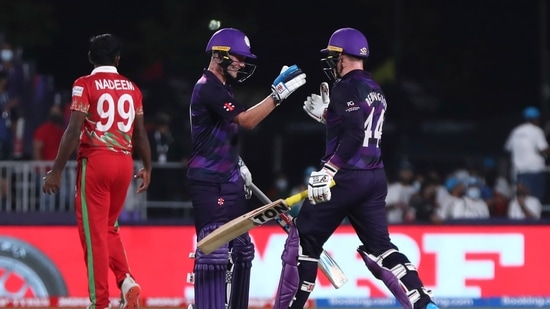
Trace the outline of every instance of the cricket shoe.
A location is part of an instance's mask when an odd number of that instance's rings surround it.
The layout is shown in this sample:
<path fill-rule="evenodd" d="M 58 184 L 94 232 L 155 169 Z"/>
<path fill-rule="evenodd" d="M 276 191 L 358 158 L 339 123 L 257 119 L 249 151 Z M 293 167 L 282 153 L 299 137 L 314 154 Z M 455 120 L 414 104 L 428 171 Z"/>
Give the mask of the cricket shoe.
<path fill-rule="evenodd" d="M 139 300 L 141 288 L 129 274 L 126 274 L 126 277 L 123 282 L 121 286 L 121 299 L 119 309 L 139 309 Z"/>

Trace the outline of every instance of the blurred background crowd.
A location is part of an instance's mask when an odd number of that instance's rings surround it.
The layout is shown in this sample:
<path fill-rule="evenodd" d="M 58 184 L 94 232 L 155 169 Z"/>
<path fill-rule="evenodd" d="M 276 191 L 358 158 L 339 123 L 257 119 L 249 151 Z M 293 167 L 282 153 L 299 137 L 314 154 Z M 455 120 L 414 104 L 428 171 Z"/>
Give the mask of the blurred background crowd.
<path fill-rule="evenodd" d="M 302 110 L 303 101 L 325 79 L 319 65 L 319 50 L 325 46 L 328 36 L 339 27 L 354 27 L 366 33 L 372 51 L 367 66 L 386 93 L 389 106 L 382 145 L 389 182 L 387 202 L 390 223 L 421 223 L 438 224 L 466 219 L 524 219 L 541 220 L 550 218 L 550 194 L 541 194 L 527 183 L 518 182 L 515 168 L 505 145 L 512 129 L 534 119 L 524 113 L 529 106 L 537 111 L 537 123 L 546 138 L 550 133 L 550 44 L 547 18 L 550 8 L 545 0 L 529 1 L 497 0 L 469 1 L 379 1 L 349 0 L 345 5 L 356 8 L 344 15 L 325 11 L 330 8 L 295 7 L 292 1 L 281 1 L 277 10 L 265 10 L 260 1 L 187 1 L 165 0 L 141 2 L 99 0 L 88 6 L 67 1 L 0 0 L 0 190 L 2 213 L 70 211 L 71 185 L 74 175 L 68 174 L 66 191 L 53 199 L 44 197 L 36 188 L 54 157 L 69 116 L 70 90 L 74 79 L 91 71 L 86 55 L 88 39 L 95 34 L 109 32 L 118 35 L 124 42 L 120 72 L 137 82 L 144 92 L 144 106 L 155 163 L 152 184 L 145 198 L 128 197 L 127 220 L 193 217 L 184 187 L 186 161 L 190 154 L 188 105 L 192 86 L 208 61 L 204 48 L 213 30 L 208 27 L 210 20 L 219 20 L 222 27 L 238 27 L 249 35 L 253 52 L 259 56 L 255 76 L 235 88 L 236 97 L 246 102 L 256 102 L 268 93 L 271 80 L 283 64 L 299 64 L 308 75 L 308 83 L 257 128 L 241 133 L 241 155 L 252 172 L 254 182 L 274 199 L 305 189 L 305 178 L 318 164 L 324 150 L 324 126 L 310 120 Z M 536 171 L 547 177 L 545 149 L 539 149 L 545 165 Z M 550 180 L 542 183 L 545 193 L 550 187 Z M 260 203 L 252 199 L 251 208 Z"/>

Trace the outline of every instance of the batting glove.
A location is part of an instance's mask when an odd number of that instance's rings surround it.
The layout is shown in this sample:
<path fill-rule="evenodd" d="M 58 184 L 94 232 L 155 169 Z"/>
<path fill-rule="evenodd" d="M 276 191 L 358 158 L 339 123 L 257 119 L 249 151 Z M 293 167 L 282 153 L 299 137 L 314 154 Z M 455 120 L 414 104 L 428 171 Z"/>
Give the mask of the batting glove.
<path fill-rule="evenodd" d="M 271 86 L 272 92 L 272 96 L 277 103 L 277 105 L 293 93 L 297 89 L 302 86 L 306 83 L 306 74 L 300 69 L 295 65 L 289 67 L 285 65 L 282 69 L 279 75 L 273 82 Z"/>
<path fill-rule="evenodd" d="M 252 183 L 252 177 L 251 173 L 246 165 L 242 165 L 240 168 L 240 172 L 241 176 L 243 179 L 246 186 L 250 186 Z"/>
<path fill-rule="evenodd" d="M 331 191 L 330 187 L 335 174 L 336 174 L 337 170 L 334 166 L 326 164 L 320 171 L 316 171 L 312 172 L 309 178 L 308 185 L 308 198 L 311 204 L 315 204 L 325 202 L 331 200 Z"/>
<path fill-rule="evenodd" d="M 329 88 L 328 83 L 324 82 L 320 84 L 320 95 L 314 94 L 308 96 L 304 102 L 303 108 L 306 113 L 312 118 L 317 121 L 323 124 L 326 124 L 326 110 L 330 102 L 329 93 Z"/>
<path fill-rule="evenodd" d="M 251 188 L 245 185 L 244 186 L 245 197 L 247 200 L 251 199 L 251 198 L 253 194 L 253 192 Z"/>
<path fill-rule="evenodd" d="M 249 187 L 251 186 L 252 182 L 252 176 L 250 171 L 241 158 L 239 158 L 239 162 L 238 162 L 240 174 L 243 179 L 244 183 L 244 187 L 245 195 L 246 199 L 250 199 L 252 196 L 252 191 Z"/>

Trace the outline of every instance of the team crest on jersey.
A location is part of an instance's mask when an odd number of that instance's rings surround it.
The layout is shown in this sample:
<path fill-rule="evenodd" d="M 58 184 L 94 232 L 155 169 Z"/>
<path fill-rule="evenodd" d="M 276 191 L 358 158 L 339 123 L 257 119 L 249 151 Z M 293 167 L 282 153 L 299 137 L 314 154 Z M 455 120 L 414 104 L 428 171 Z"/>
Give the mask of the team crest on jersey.
<path fill-rule="evenodd" d="M 344 111 L 348 112 L 352 112 L 360 109 L 360 107 L 359 106 L 355 106 L 355 103 L 353 101 L 349 101 L 348 103 L 347 101 L 347 109 Z"/>
<path fill-rule="evenodd" d="M 234 104 L 230 103 L 232 102 L 228 102 L 224 104 L 224 109 L 229 112 L 229 111 L 233 111 L 235 108 Z"/>
<path fill-rule="evenodd" d="M 224 199 L 222 198 L 218 198 L 218 205 L 222 206 L 224 203 Z"/>
<path fill-rule="evenodd" d="M 80 86 L 74 86 L 72 90 L 72 96 L 82 96 L 82 95 L 84 88 Z"/>

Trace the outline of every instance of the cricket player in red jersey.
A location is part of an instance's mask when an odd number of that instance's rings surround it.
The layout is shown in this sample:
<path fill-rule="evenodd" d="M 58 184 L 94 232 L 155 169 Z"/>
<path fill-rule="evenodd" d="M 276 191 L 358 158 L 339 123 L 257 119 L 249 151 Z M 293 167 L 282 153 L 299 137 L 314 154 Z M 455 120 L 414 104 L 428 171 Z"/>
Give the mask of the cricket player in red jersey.
<path fill-rule="evenodd" d="M 59 149 L 51 170 L 44 178 L 43 192 L 49 194 L 57 193 L 60 186 L 62 171 L 74 150 L 79 144 L 77 156 L 78 165 L 75 200 L 78 229 L 85 256 L 89 289 L 90 304 L 89 309 L 111 308 L 109 297 L 108 274 L 110 268 L 113 272 L 121 292 L 120 308 L 138 308 L 141 288 L 135 281 L 131 274 L 124 247 L 119 234 L 118 217 L 122 210 L 133 174 L 133 164 L 132 153 L 135 149 L 141 158 L 143 167 L 134 177 L 143 179 L 136 192 L 142 193 L 149 187 L 151 170 L 151 158 L 150 147 L 145 128 L 141 91 L 133 82 L 118 73 L 117 69 L 120 59 L 121 42 L 112 34 L 103 34 L 90 38 L 89 60 L 95 66 L 90 75 L 80 77 L 73 83 L 70 121 L 63 135 Z"/>

